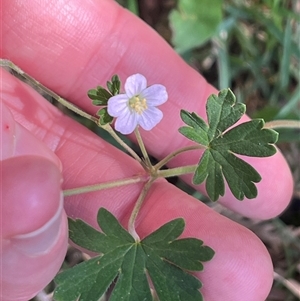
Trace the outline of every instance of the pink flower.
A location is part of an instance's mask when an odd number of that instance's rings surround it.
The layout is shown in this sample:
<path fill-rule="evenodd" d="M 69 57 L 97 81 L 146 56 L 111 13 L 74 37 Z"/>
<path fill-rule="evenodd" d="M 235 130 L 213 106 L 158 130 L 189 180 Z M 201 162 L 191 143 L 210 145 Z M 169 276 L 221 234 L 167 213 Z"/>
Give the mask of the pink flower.
<path fill-rule="evenodd" d="M 125 83 L 125 94 L 119 94 L 112 97 L 108 100 L 108 105 L 107 109 L 110 116 L 116 117 L 115 129 L 123 134 L 129 134 L 133 132 L 139 124 L 144 130 L 150 130 L 160 122 L 164 114 L 158 109 L 156 107 L 166 102 L 168 97 L 166 89 L 163 85 L 157 84 L 147 87 L 147 80 L 142 74 L 135 74 L 128 77 Z"/>

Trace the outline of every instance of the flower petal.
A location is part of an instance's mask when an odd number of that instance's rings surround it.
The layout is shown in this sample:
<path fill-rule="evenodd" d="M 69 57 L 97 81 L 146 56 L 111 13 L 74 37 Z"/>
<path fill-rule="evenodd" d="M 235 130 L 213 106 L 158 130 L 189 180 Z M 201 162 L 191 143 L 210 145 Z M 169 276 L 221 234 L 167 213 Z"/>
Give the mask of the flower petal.
<path fill-rule="evenodd" d="M 128 105 L 128 96 L 125 94 L 120 94 L 112 97 L 108 100 L 108 104 L 107 108 L 109 115 L 114 116 L 112 117 L 117 117 L 123 114 L 127 110 L 129 110 Z"/>
<path fill-rule="evenodd" d="M 143 90 L 140 94 L 142 97 L 146 99 L 148 107 L 149 106 L 157 106 L 162 104 L 166 102 L 168 98 L 168 95 L 165 86 L 159 84 L 155 84 Z"/>
<path fill-rule="evenodd" d="M 145 77 L 143 75 L 139 74 L 135 74 L 133 75 L 128 77 L 126 81 L 124 86 L 127 96 L 130 98 L 141 93 L 147 86 L 147 81 Z"/>
<path fill-rule="evenodd" d="M 163 116 L 163 112 L 155 107 L 150 107 L 142 113 L 141 117 L 138 122 L 141 127 L 145 130 L 150 130 L 155 126 L 162 120 Z"/>
<path fill-rule="evenodd" d="M 134 131 L 138 123 L 139 117 L 139 115 L 135 113 L 130 113 L 132 112 L 128 111 L 127 112 L 123 114 L 119 117 L 116 120 L 115 125 L 115 129 L 119 132 L 125 135 L 130 134 Z"/>

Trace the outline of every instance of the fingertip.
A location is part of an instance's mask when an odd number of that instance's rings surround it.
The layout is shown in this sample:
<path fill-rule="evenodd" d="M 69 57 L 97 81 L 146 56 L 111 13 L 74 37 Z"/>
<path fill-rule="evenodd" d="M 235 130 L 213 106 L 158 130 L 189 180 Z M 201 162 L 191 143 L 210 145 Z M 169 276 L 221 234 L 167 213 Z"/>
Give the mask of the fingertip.
<path fill-rule="evenodd" d="M 1 161 L 1 168 L 3 175 L 1 183 L 2 201 L 2 210 L 3 218 L 1 221 L 2 236 L 8 238 L 17 235 L 33 232 L 40 228 L 56 214 L 61 202 L 61 190 L 62 176 L 57 166 L 47 159 L 39 156 L 17 156 Z"/>
<path fill-rule="evenodd" d="M 146 199 L 137 221 L 137 227 L 138 233 L 142 238 L 154 231 L 170 220 L 180 217 L 184 218 L 186 226 L 182 237 L 194 237 L 203 241 L 204 245 L 211 247 L 215 251 L 215 255 L 212 260 L 208 262 L 204 262 L 204 270 L 197 275 L 203 284 L 202 292 L 206 300 L 223 301 L 223 300 L 264 301 L 268 294 L 272 285 L 273 277 L 273 268 L 270 256 L 265 246 L 255 234 L 246 228 L 219 214 L 197 200 L 185 194 L 181 191 L 167 183 L 162 181 L 153 184 L 154 186 Z"/>
<path fill-rule="evenodd" d="M 261 182 L 257 183 L 258 194 L 255 199 L 246 199 L 242 201 L 236 200 L 229 190 L 225 197 L 219 201 L 228 208 L 250 218 L 261 219 L 270 219 L 275 217 L 282 213 L 287 207 L 292 197 L 293 189 L 293 180 L 291 172 L 287 162 L 281 152 L 279 150 L 274 156 L 266 158 L 252 158 L 247 157 L 247 162 L 249 163 L 258 171 L 262 178 Z"/>
<path fill-rule="evenodd" d="M 11 246 L 19 250 L 24 254 L 26 254 L 29 256 L 36 256 L 47 253 L 61 236 L 61 232 L 60 228 L 63 226 L 61 224 L 64 213 L 63 204 L 63 195 L 62 192 L 59 204 L 56 212 L 44 225 L 37 229 L 31 232 L 14 235 L 13 237 L 10 237 L 10 242 Z"/>
<path fill-rule="evenodd" d="M 211 261 L 204 264 L 205 273 L 198 273 L 199 277 L 203 282 L 202 292 L 206 300 L 223 300 L 264 301 L 268 296 L 272 286 L 273 280 L 273 265 L 269 254 L 266 248 L 256 235 L 247 229 L 241 226 L 236 224 L 232 227 L 228 226 L 227 222 L 227 229 L 223 231 L 226 238 L 217 240 L 212 237 L 207 239 L 206 243 L 215 250 L 215 256 Z M 218 281 L 215 280 L 218 276 Z"/>
<path fill-rule="evenodd" d="M 28 254 L 29 249 L 26 247 L 26 252 L 15 244 L 4 244 L 0 259 L 1 268 L 6 271 L 2 276 L 0 290 L 0 296 L 6 301 L 24 301 L 29 300 L 39 293 L 41 290 L 47 286 L 58 272 L 63 262 L 68 246 L 68 228 L 67 217 L 64 210 L 57 221 L 60 226 L 56 234 L 57 238 L 50 245 L 49 242 L 47 251 L 37 254 Z M 34 246 L 32 248 L 36 249 Z"/>
<path fill-rule="evenodd" d="M 17 156 L 1 161 L 1 170 L 3 174 L 1 185 L 2 198 L 1 240 L 2 246 L 0 260 L 1 268 L 6 271 L 1 279 L 0 294 L 6 301 L 29 300 L 47 285 L 53 278 L 60 268 L 66 253 L 68 242 L 68 233 L 67 218 L 63 208 L 63 200 L 61 188 L 62 177 L 60 171 L 54 163 L 42 156 Z"/>

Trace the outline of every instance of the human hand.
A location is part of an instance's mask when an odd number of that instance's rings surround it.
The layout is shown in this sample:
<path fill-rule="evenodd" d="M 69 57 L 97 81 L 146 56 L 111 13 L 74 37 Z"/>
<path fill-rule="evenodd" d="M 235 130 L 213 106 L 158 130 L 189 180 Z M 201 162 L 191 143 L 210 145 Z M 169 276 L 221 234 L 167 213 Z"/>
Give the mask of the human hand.
<path fill-rule="evenodd" d="M 0 231 L 1 235 L 0 264 L 1 275 L 0 300 L 5 301 L 27 300 L 36 294 L 51 281 L 64 260 L 67 247 L 68 234 L 67 219 L 63 207 L 63 197 L 61 188 L 62 178 L 60 161 L 49 148 L 14 120 L 8 108 L 1 102 L 0 110 L 1 116 L 1 124 L 0 133 L 2 145 L 0 166 L 1 172 L 1 216 Z"/>
<path fill-rule="evenodd" d="M 10 59 L 28 73 L 56 92 L 92 114 L 96 111 L 86 96 L 87 90 L 105 82 L 113 74 L 118 73 L 123 81 L 127 76 L 138 72 L 145 75 L 150 83 L 160 83 L 168 88 L 169 101 L 160 107 L 164 113 L 164 119 L 153 131 L 142 133 L 148 151 L 159 159 L 189 142 L 178 134 L 178 127 L 182 125 L 179 115 L 180 108 L 196 112 L 201 116 L 205 116 L 205 102 L 209 94 L 217 93 L 198 73 L 186 65 L 160 37 L 139 20 L 113 2 L 108 0 L 96 1 L 61 1 L 54 4 L 50 1 L 41 2 L 30 0 L 26 2 L 4 0 L 2 6 L 4 11 L 2 19 L 3 43 L 1 57 Z M 162 179 L 154 184 L 144 204 L 137 220 L 137 230 L 142 238 L 166 222 L 177 217 L 182 217 L 187 221 L 184 236 L 198 237 L 215 250 L 216 254 L 213 260 L 205 264 L 205 272 L 198 274 L 204 284 L 202 292 L 206 300 L 240 300 L 251 301 L 265 300 L 272 282 L 272 266 L 269 255 L 261 242 L 248 230 L 216 213 L 202 203 L 187 195 Z M 68 117 L 64 116 L 31 89 L 3 71 L 3 101 L 10 109 L 15 119 L 52 150 L 61 161 L 65 189 L 128 177 L 140 172 L 140 166 L 132 159 L 103 141 Z M 292 180 L 286 162 L 279 153 L 269 158 L 245 158 L 259 171 L 263 179 L 258 185 L 259 193 L 257 199 L 238 202 L 228 190 L 220 202 L 235 211 L 252 218 L 265 219 L 276 216 L 287 206 L 292 190 Z M 81 218 L 90 224 L 96 226 L 96 215 L 99 207 L 105 207 L 126 225 L 133 205 L 141 189 L 140 183 L 124 187 L 65 198 L 65 211 L 73 218 Z M 197 163 L 198 157 L 192 153 L 174 159 L 170 166 Z M 19 266 L 20 278 L 18 288 L 22 289 L 22 274 L 23 266 Z M 29 275 L 33 281 L 37 275 Z"/>

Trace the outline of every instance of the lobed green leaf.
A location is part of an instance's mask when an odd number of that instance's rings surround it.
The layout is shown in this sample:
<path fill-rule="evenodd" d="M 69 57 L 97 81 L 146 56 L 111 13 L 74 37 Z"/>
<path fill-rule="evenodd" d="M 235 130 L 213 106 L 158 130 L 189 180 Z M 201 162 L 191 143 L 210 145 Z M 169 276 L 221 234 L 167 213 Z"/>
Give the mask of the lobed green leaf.
<path fill-rule="evenodd" d="M 278 133 L 271 129 L 263 129 L 264 121 L 261 119 L 255 119 L 248 122 L 243 123 L 230 130 L 224 134 L 221 138 L 215 139 L 215 141 L 211 143 L 211 146 L 216 149 L 227 149 L 237 154 L 245 155 L 255 157 L 266 157 L 274 155 L 276 153 L 276 149 L 273 144 L 277 142 L 278 137 Z"/>
<path fill-rule="evenodd" d="M 69 226 L 69 238 L 76 244 L 80 246 L 85 246 L 85 248 L 91 251 L 99 253 L 103 253 L 106 249 L 103 249 L 103 242 L 105 239 L 105 235 L 87 224 L 83 221 L 79 219 L 75 220 L 71 219 L 68 220 Z"/>
<path fill-rule="evenodd" d="M 203 301 L 200 291 L 201 282 L 186 270 L 198 271 L 203 269 L 202 262 L 210 260 L 215 253 L 211 248 L 204 246 L 202 241 L 194 238 L 188 238 L 176 240 L 182 233 L 184 229 L 184 219 L 176 219 L 167 223 L 141 241 L 135 241 L 131 235 L 122 227 L 114 216 L 102 207 L 98 213 L 97 221 L 103 233 L 97 231 L 79 220 L 69 220 L 69 226 L 73 241 L 83 247 L 90 247 L 93 251 L 100 250 L 103 255 L 84 262 L 56 276 L 55 280 L 58 284 L 54 296 L 55 300 L 69 301 L 78 300 L 98 301 L 112 284 L 116 282 L 109 300 L 114 301 L 124 300 L 129 301 L 152 301 L 153 299 L 150 288 L 149 276 L 160 301 Z M 93 242 L 94 238 L 98 242 Z"/>
<path fill-rule="evenodd" d="M 119 94 L 120 94 L 121 81 L 120 80 L 118 76 L 119 75 L 114 75 L 111 80 L 112 81 L 107 81 L 107 87 L 110 92 L 113 96 Z"/>
<path fill-rule="evenodd" d="M 152 301 L 152 297 L 148 281 L 145 267 L 146 265 L 146 257 L 144 252 L 140 245 L 141 244 L 135 244 L 126 254 L 123 259 L 120 271 L 120 274 L 118 278 L 110 299 L 110 301 L 129 300 L 127 301 L 138 300 L 147 300 Z"/>
<path fill-rule="evenodd" d="M 107 107 L 106 107 L 104 108 L 103 108 L 97 111 L 97 116 L 98 114 L 99 118 L 100 125 L 103 125 L 111 123 L 113 121 L 113 117 L 109 115 L 108 110 L 107 112 Z"/>
<path fill-rule="evenodd" d="M 107 91 L 106 89 L 100 86 L 99 85 L 96 89 L 92 89 L 88 91 L 88 97 L 93 100 L 92 104 L 99 106 L 103 106 L 107 105 L 108 100 L 112 97 L 112 94 Z"/>
<path fill-rule="evenodd" d="M 143 243 L 149 245 L 161 244 L 168 243 L 179 237 L 183 232 L 185 227 L 185 223 L 183 219 L 179 218 L 171 221 L 167 223 L 155 231 L 145 238 L 143 239 Z"/>
<path fill-rule="evenodd" d="M 184 269 L 192 271 L 199 271 L 203 270 L 203 265 L 200 261 L 207 261 L 212 259 L 214 252 L 209 248 L 203 247 L 203 242 L 197 239 L 193 238 L 187 238 L 175 240 L 168 244 L 162 249 L 160 245 L 158 249 L 151 245 L 146 245 L 153 250 L 155 250 L 157 254 L 178 266 Z"/>
<path fill-rule="evenodd" d="M 190 139 L 191 140 L 196 142 L 202 145 L 206 146 L 210 143 L 209 142 L 207 131 L 208 133 L 208 127 L 204 120 L 203 120 L 198 116 L 194 113 L 190 113 L 184 110 L 181 110 L 180 114 L 182 119 L 189 127 L 184 126 L 184 127 L 179 128 L 179 132 Z"/>
<path fill-rule="evenodd" d="M 202 301 L 203 299 L 201 294 L 199 290 L 202 286 L 200 281 L 195 277 L 189 273 L 174 265 L 165 260 L 156 254 L 156 252 L 150 249 L 145 248 L 148 259 L 146 265 L 146 267 L 157 294 L 160 301 Z"/>
<path fill-rule="evenodd" d="M 231 191 L 238 200 L 243 200 L 245 196 L 250 199 L 257 197 L 257 189 L 254 183 L 260 182 L 261 178 L 257 171 L 247 163 L 233 154 L 235 154 L 259 157 L 267 157 L 276 154 L 276 149 L 273 144 L 278 140 L 278 133 L 273 130 L 268 129 L 264 129 L 264 121 L 261 119 L 255 119 L 238 125 L 230 129 L 236 122 L 240 120 L 245 111 L 245 106 L 236 102 L 235 96 L 230 89 L 221 90 L 218 95 L 212 95 L 208 98 L 206 107 L 208 124 L 196 114 L 185 111 L 181 111 L 181 118 L 189 126 L 184 126 L 179 129 L 179 132 L 189 139 L 207 147 L 200 159 L 192 180 L 194 184 L 200 184 L 206 180 L 206 189 L 209 197 L 214 201 L 225 194 L 225 186 L 224 179 L 226 180 Z"/>
<path fill-rule="evenodd" d="M 218 95 L 212 95 L 208 97 L 206 108 L 208 120 L 209 128 L 207 133 L 211 141 L 219 136 L 227 129 L 238 121 L 245 113 L 246 109 L 245 105 L 240 103 L 236 103 L 236 99 L 234 93 L 229 89 L 225 89 L 220 91 Z"/>

